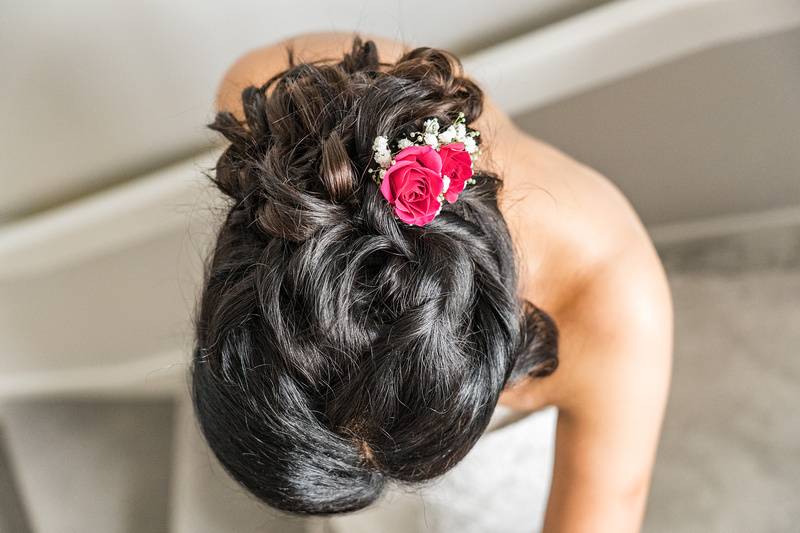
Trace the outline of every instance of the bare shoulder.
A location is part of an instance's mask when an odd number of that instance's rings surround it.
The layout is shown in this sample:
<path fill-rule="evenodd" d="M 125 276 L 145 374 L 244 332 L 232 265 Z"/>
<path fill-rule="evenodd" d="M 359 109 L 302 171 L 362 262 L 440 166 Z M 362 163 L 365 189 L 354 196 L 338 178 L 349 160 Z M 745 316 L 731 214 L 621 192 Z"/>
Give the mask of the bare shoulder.
<path fill-rule="evenodd" d="M 584 402 L 592 403 L 614 383 L 620 387 L 645 386 L 661 392 L 661 400 L 654 398 L 654 409 L 658 409 L 668 382 L 671 365 L 673 316 L 672 301 L 665 272 L 653 244 L 636 211 L 623 193 L 611 180 L 553 147 L 515 130 L 504 139 L 512 145 L 499 149 L 497 155 L 505 169 L 506 186 L 501 203 L 520 255 L 520 272 L 523 295 L 552 315 L 560 329 L 560 365 L 556 373 L 543 380 L 533 381 L 505 394 L 503 402 L 533 409 L 554 403 L 563 409 L 580 409 Z"/>

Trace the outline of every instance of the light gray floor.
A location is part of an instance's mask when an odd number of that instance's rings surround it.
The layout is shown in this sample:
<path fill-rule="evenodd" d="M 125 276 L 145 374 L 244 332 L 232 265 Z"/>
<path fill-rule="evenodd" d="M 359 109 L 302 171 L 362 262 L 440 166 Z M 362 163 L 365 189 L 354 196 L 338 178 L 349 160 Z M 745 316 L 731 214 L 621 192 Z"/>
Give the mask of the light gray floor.
<path fill-rule="evenodd" d="M 672 391 L 645 524 L 645 532 L 762 533 L 800 531 L 800 268 L 800 227 L 751 231 L 742 235 L 658 247 L 672 284 L 676 315 L 676 350 Z M 168 531 L 168 507 L 176 511 L 175 530 L 208 533 L 216 531 L 298 531 L 298 523 L 279 526 L 277 519 L 243 496 L 209 458 L 183 408 L 177 418 L 170 403 L 51 401 L 5 406 L 2 413 L 9 456 L 16 467 L 19 488 L 31 511 L 36 533 L 144 533 Z M 172 471 L 191 489 L 177 501 L 167 502 Z M 172 460 L 173 437 L 187 444 L 193 455 Z"/>
<path fill-rule="evenodd" d="M 672 392 L 655 471 L 645 532 L 800 532 L 800 342 L 800 229 L 792 228 L 753 231 L 740 237 L 713 239 L 661 248 L 660 252 L 669 274 L 676 310 L 676 344 Z"/>
<path fill-rule="evenodd" d="M 114 401 L 48 400 L 32 403 L 5 405 L 2 411 L 8 454 L 15 467 L 18 490 L 26 503 L 34 533 L 166 533 L 173 419 L 172 401 Z M 19 533 L 11 530 L 2 533 Z"/>

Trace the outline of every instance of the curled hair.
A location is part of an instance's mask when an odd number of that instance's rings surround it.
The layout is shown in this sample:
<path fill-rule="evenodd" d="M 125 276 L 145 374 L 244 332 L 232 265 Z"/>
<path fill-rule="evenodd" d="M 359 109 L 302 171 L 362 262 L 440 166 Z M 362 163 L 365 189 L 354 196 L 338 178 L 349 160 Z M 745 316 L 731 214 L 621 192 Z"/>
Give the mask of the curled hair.
<path fill-rule="evenodd" d="M 261 86 L 242 91 L 244 121 L 222 111 L 210 126 L 231 142 L 217 163 L 212 180 L 231 201 L 210 259 L 195 320 L 196 334 L 192 370 L 192 399 L 204 436 L 221 463 L 236 480 L 269 505 L 293 513 L 324 514 L 354 511 L 374 502 L 387 482 L 416 483 L 444 474 L 465 456 L 486 429 L 503 386 L 524 376 L 547 376 L 557 367 L 557 329 L 549 315 L 517 295 L 517 273 L 511 238 L 496 201 L 501 182 L 495 174 L 481 172 L 454 204 L 446 203 L 438 216 L 423 228 L 399 223 L 368 173 L 375 135 L 397 138 L 419 129 L 424 119 L 436 117 L 445 129 L 463 110 L 468 124 L 481 115 L 483 96 L 478 86 L 463 75 L 458 58 L 444 50 L 422 47 L 409 51 L 393 64 L 380 64 L 375 43 L 354 38 L 352 50 L 338 61 L 294 63 Z"/>

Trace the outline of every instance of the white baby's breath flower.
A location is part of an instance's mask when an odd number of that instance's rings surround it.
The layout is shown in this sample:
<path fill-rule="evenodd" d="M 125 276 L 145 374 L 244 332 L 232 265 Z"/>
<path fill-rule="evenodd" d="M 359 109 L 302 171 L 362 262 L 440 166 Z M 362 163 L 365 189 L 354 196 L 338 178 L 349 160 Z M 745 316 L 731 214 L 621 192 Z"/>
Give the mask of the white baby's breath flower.
<path fill-rule="evenodd" d="M 411 140 L 404 138 L 400 140 L 399 140 L 397 144 L 399 149 L 403 149 L 413 145 L 414 144 Z"/>
<path fill-rule="evenodd" d="M 386 168 L 390 165 L 392 160 L 391 153 L 387 150 L 378 152 L 376 150 L 374 158 L 375 160 L 381 167 Z"/>
<path fill-rule="evenodd" d="M 423 137 L 424 143 L 434 148 L 438 148 L 439 144 L 438 138 L 436 134 L 434 133 L 425 133 Z"/>
<path fill-rule="evenodd" d="M 440 143 L 445 144 L 452 143 L 456 135 L 455 127 L 452 125 L 446 129 L 438 134 L 438 138 Z"/>
<path fill-rule="evenodd" d="M 378 152 L 383 152 L 388 150 L 388 139 L 384 136 L 377 136 L 374 140 L 372 147 L 373 151 Z"/>
<path fill-rule="evenodd" d="M 449 187 L 450 181 L 451 181 L 449 177 L 445 175 L 442 176 L 443 180 L 443 187 L 441 192 L 442 194 L 446 193 Z"/>
<path fill-rule="evenodd" d="M 463 123 L 456 124 L 456 129 L 455 138 L 457 142 L 464 142 L 467 137 L 466 128 Z"/>
<path fill-rule="evenodd" d="M 424 133 L 429 134 L 438 134 L 439 128 L 439 124 L 436 118 L 425 120 L 423 124 L 425 130 Z"/>
<path fill-rule="evenodd" d="M 470 154 L 476 153 L 478 147 L 473 137 L 468 136 L 463 141 L 464 145 L 464 149 Z"/>
<path fill-rule="evenodd" d="M 385 168 L 388 167 L 391 161 L 391 154 L 388 145 L 388 139 L 384 136 L 378 136 L 374 139 L 372 147 L 374 152 L 374 159 L 380 166 Z"/>

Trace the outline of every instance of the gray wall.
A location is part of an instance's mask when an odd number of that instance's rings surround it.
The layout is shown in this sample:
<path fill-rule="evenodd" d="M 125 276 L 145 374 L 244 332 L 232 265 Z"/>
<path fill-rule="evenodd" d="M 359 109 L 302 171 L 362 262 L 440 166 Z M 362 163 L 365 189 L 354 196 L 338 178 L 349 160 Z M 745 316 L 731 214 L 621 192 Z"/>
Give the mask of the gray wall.
<path fill-rule="evenodd" d="M 800 204 L 800 28 L 787 32 L 707 50 L 524 114 L 517 119 L 522 127 L 604 173 L 624 190 L 647 225 Z"/>

